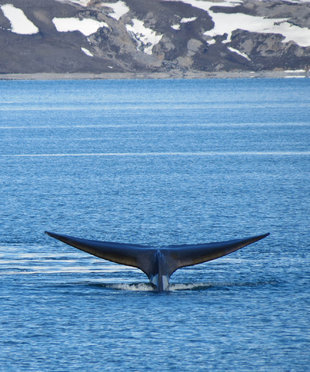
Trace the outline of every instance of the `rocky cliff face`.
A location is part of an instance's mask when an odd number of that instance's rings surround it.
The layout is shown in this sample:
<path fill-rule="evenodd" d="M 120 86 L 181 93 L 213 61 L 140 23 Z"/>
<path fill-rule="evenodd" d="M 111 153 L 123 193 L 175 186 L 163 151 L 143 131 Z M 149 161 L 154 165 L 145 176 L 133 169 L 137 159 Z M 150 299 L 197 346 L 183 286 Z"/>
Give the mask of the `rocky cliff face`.
<path fill-rule="evenodd" d="M 310 64 L 310 1 L 270 1 L 248 0 L 241 1 L 167 0 L 27 0 L 0 0 L 0 73 L 73 72 L 89 72 L 94 73 L 113 72 L 226 71 L 252 71 L 288 69 L 307 69 Z"/>

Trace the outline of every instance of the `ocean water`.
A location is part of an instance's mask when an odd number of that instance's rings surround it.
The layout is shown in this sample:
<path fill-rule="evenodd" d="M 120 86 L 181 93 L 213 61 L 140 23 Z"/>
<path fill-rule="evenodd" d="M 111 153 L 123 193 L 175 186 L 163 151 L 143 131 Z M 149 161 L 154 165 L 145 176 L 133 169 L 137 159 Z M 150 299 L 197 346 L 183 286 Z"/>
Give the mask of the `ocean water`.
<path fill-rule="evenodd" d="M 34 81 L 0 81 L 0 280 L 0 371 L 270 371 L 309 371 L 310 360 L 309 299 L 310 280 L 309 257 L 310 195 L 310 79 L 272 80 L 228 80 Z M 172 277 L 170 291 L 160 294 L 153 291 L 145 275 L 138 270 L 104 261 L 49 238 L 44 234 L 45 230 L 86 238 L 157 246 L 227 240 L 270 232 L 269 237 L 223 258 L 203 264 L 178 270 Z"/>

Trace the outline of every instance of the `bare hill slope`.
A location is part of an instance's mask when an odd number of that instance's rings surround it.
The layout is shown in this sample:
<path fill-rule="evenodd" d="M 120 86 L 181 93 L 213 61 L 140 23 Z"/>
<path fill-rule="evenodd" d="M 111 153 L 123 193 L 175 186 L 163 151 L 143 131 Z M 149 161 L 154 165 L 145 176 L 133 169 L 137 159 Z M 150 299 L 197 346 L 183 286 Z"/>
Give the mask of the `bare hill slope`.
<path fill-rule="evenodd" d="M 65 73 L 82 72 L 97 73 L 108 72 L 231 71 L 248 71 L 300 69 L 308 69 L 310 65 L 310 1 L 269 1 L 247 0 L 242 1 L 166 0 L 119 0 L 115 1 L 83 0 L 0 0 L 0 73 L 29 73 L 48 72 Z"/>

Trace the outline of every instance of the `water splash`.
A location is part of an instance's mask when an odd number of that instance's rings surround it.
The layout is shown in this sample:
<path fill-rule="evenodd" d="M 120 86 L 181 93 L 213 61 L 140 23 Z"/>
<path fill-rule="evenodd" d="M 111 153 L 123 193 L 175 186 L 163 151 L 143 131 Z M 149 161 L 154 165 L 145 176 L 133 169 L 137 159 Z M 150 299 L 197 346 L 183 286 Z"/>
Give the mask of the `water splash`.
<path fill-rule="evenodd" d="M 203 291 L 215 289 L 220 290 L 220 289 L 238 287 L 258 287 L 264 285 L 278 285 L 280 282 L 273 280 L 268 281 L 248 282 L 234 282 L 212 283 L 176 283 L 170 285 L 167 292 L 192 291 Z M 105 289 L 134 292 L 156 292 L 155 287 L 150 283 L 92 283 L 87 283 L 93 286 L 100 287 Z"/>

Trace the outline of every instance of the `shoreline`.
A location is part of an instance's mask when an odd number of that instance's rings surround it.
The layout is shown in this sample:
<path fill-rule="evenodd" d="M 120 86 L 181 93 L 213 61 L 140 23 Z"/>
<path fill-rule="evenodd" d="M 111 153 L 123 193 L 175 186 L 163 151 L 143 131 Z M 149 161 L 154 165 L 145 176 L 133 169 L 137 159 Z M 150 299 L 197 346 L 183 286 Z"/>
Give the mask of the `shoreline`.
<path fill-rule="evenodd" d="M 0 80 L 110 80 L 153 79 L 236 79 L 259 78 L 309 78 L 310 76 L 309 71 L 301 70 L 288 70 L 286 71 L 267 71 L 253 72 L 245 71 L 223 72 L 185 72 L 183 73 L 178 71 L 172 72 L 156 72 L 152 73 L 146 72 L 123 72 L 115 73 L 111 72 L 103 73 L 10 73 L 0 74 Z"/>

